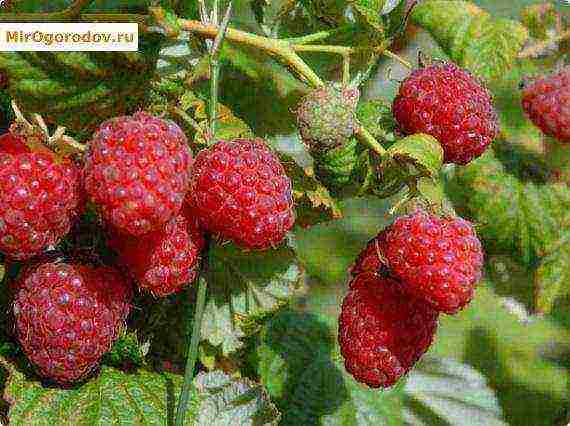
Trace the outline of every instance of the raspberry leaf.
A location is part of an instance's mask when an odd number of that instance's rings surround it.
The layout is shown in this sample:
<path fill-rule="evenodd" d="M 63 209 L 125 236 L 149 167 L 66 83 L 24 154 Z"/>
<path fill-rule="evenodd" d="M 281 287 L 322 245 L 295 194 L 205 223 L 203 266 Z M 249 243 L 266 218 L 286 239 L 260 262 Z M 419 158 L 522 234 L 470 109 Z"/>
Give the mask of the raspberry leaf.
<path fill-rule="evenodd" d="M 510 68 L 528 37 L 528 30 L 518 22 L 505 19 L 494 19 L 485 11 L 470 2 L 464 1 L 453 1 L 429 0 L 419 3 L 414 9 L 412 15 L 413 22 L 429 31 L 450 57 L 458 64 L 466 68 L 475 74 L 486 79 L 499 77 Z"/>
<path fill-rule="evenodd" d="M 497 398 L 484 377 L 477 371 L 471 367 L 449 358 L 442 359 L 431 356 L 425 356 L 410 374 L 405 387 L 405 399 L 406 403 L 405 416 L 409 424 L 420 425 L 434 424 L 434 417 L 438 418 L 438 423 L 443 422 L 447 424 L 461 424 L 469 416 L 469 425 L 491 426 L 506 425 L 502 418 L 501 409 Z"/>
<path fill-rule="evenodd" d="M 558 294 L 563 296 L 566 289 L 568 253 L 559 246 L 564 239 L 563 230 L 567 228 L 570 220 L 570 192 L 564 184 L 556 183 L 542 183 L 531 180 L 527 177 L 519 180 L 512 173 L 517 173 L 516 163 L 500 162 L 491 151 L 470 165 L 456 171 L 455 178 L 448 182 L 448 193 L 456 203 L 458 209 L 479 224 L 478 233 L 485 241 L 488 254 L 508 254 L 530 270 L 532 274 L 534 270 L 537 295 L 535 308 L 543 312 L 549 312 Z"/>
<path fill-rule="evenodd" d="M 225 357 L 243 346 L 243 338 L 258 331 L 260 322 L 268 315 L 284 305 L 293 297 L 298 294 L 304 281 L 304 272 L 297 259 L 295 251 L 289 246 L 285 244 L 275 249 L 253 252 L 245 252 L 229 244 L 223 246 L 217 245 L 211 248 L 208 281 L 208 295 L 202 323 L 202 340 L 206 340 L 211 345 L 218 348 Z"/>
<path fill-rule="evenodd" d="M 0 67 L 5 70 L 9 78 L 8 92 L 21 108 L 24 113 L 40 113 L 48 124 L 61 125 L 83 137 L 87 137 L 103 120 L 135 111 L 147 97 L 158 56 L 159 45 L 153 41 L 140 39 L 140 52 L 15 52 L 0 54 Z"/>
<path fill-rule="evenodd" d="M 268 322 L 264 327 L 252 361 L 258 372 L 263 383 L 283 414 L 282 425 L 320 424 L 402 425 L 401 408 L 401 385 L 381 393 L 361 386 L 346 372 L 336 344 L 336 321 L 331 317 L 291 311 L 283 311 Z"/>
<path fill-rule="evenodd" d="M 296 215 L 296 223 L 302 227 L 310 226 L 315 224 L 340 218 L 341 214 L 340 210 L 335 200 L 331 196 L 328 190 L 317 180 L 309 169 L 303 168 L 290 156 L 284 153 L 279 153 L 279 157 L 286 173 L 292 181 Z"/>
<path fill-rule="evenodd" d="M 437 140 L 430 135 L 422 134 L 416 134 L 398 141 L 388 149 L 389 162 L 398 169 L 406 178 L 413 177 L 425 177 L 436 178 L 438 175 L 443 163 L 443 149 Z"/>
<path fill-rule="evenodd" d="M 125 425 L 138 424 L 169 424 L 174 414 L 174 408 L 182 383 L 182 376 L 166 373 L 158 373 L 142 370 L 129 374 L 111 367 L 103 366 L 96 377 L 77 387 L 66 389 L 44 386 L 39 382 L 30 378 L 15 365 L 2 358 L 0 362 L 8 374 L 4 396 L 9 405 L 8 418 L 11 424 L 35 424 L 39 425 L 60 424 L 109 424 Z M 203 425 L 223 426 L 231 423 L 231 419 L 239 418 L 246 425 L 276 425 L 280 417 L 278 410 L 271 402 L 267 393 L 261 386 L 247 379 L 233 379 L 220 370 L 209 373 L 200 373 L 194 380 L 194 387 L 186 416 L 187 424 L 196 426 Z M 70 408 L 73 412 L 70 419 Z"/>
<path fill-rule="evenodd" d="M 261 385 L 245 378 L 233 379 L 222 371 L 215 371 L 208 373 L 201 373 L 194 379 L 194 383 L 199 402 L 198 411 L 194 426 L 221 426 L 235 424 L 237 418 L 241 424 L 248 425 L 259 425 L 276 426 L 279 422 L 281 416 L 275 405 L 271 402 L 266 390 Z"/>
<path fill-rule="evenodd" d="M 182 380 L 180 376 L 161 374 L 141 370 L 133 374 L 127 374 L 110 367 L 102 367 L 98 375 L 80 386 L 69 389 L 45 387 L 35 379 L 31 379 L 15 365 L 2 358 L 1 364 L 7 370 L 8 376 L 4 392 L 4 398 L 9 404 L 8 417 L 11 425 L 35 424 L 41 425 L 72 423 L 77 424 L 164 424 L 168 415 L 172 416 L 176 396 L 179 392 Z M 196 399 L 194 394 L 189 410 L 189 415 L 194 418 L 196 411 Z"/>
<path fill-rule="evenodd" d="M 537 311 L 542 313 L 546 313 L 550 312 L 554 304 L 565 297 L 570 296 L 570 246 L 569 242 L 570 235 L 566 234 L 560 241 L 556 243 L 556 249 L 548 256 L 542 259 L 538 268 L 535 273 L 536 298 L 535 302 Z"/>

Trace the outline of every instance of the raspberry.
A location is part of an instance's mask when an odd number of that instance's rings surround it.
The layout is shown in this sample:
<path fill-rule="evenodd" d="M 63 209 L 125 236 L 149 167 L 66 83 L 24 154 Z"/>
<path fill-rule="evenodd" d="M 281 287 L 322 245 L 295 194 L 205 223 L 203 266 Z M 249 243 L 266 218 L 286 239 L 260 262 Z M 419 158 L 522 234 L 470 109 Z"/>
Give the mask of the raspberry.
<path fill-rule="evenodd" d="M 203 150 L 197 155 L 193 171 L 188 201 L 203 228 L 225 239 L 231 240 L 238 245 L 250 249 L 265 249 L 281 242 L 294 223 L 294 217 L 291 182 L 277 156 L 271 152 L 262 139 L 249 140 L 237 139 L 230 142 L 220 141 L 211 147 Z"/>
<path fill-rule="evenodd" d="M 129 311 L 132 289 L 119 273 L 109 267 L 94 268 L 77 264 L 55 263 L 45 263 L 34 269 L 26 270 L 15 285 L 16 293 L 13 308 L 15 319 L 17 337 L 27 356 L 36 368 L 39 374 L 60 384 L 66 384 L 83 379 L 96 367 L 100 359 L 111 347 L 123 325 Z"/>
<path fill-rule="evenodd" d="M 140 111 L 132 116 L 119 117 L 107 121 L 102 124 L 91 142 L 85 159 L 84 176 L 85 188 L 91 200 L 97 207 L 105 222 L 122 232 L 139 236 L 158 229 L 177 213 L 180 209 L 189 186 L 190 172 L 192 157 L 186 138 L 181 129 L 173 122 L 153 117 Z"/>
<path fill-rule="evenodd" d="M 359 91 L 355 88 L 339 88 L 332 85 L 316 88 L 302 99 L 296 111 L 298 127 L 303 141 L 310 151 L 326 151 L 342 145 L 354 134 L 358 126 L 358 121 L 356 117 L 356 108 L 359 97 Z"/>
<path fill-rule="evenodd" d="M 77 217 L 80 201 L 79 169 L 67 159 L 60 158 L 46 148 L 38 146 L 33 150 L 26 144 L 26 140 L 10 133 L 0 136 L 0 251 L 15 260 L 25 260 L 39 254 L 49 246 L 57 244 L 70 229 L 73 220 Z"/>
<path fill-rule="evenodd" d="M 523 89 L 522 107 L 535 125 L 540 128 L 543 133 L 565 143 L 570 142 L 570 67 L 566 67 L 561 71 L 556 74 L 536 80 Z"/>
<path fill-rule="evenodd" d="M 374 273 L 362 273 L 353 278 L 350 283 L 350 289 L 343 302 L 339 323 L 339 343 L 347 371 L 357 380 L 373 388 L 381 387 L 386 388 L 395 384 L 403 375 L 407 373 L 431 345 L 437 326 L 438 313 L 421 301 L 410 297 L 402 291 L 400 284 L 394 280 Z"/>
<path fill-rule="evenodd" d="M 393 104 L 393 114 L 403 131 L 409 134 L 422 133 L 431 135 L 439 141 L 443 149 L 445 162 L 465 165 L 481 155 L 497 136 L 499 132 L 498 117 L 493 107 L 490 94 L 470 73 L 451 63 L 444 63 L 415 70 L 401 85 Z"/>
<path fill-rule="evenodd" d="M 453 314 L 466 306 L 473 298 L 475 286 L 482 276 L 483 254 L 482 246 L 471 224 L 464 219 L 439 217 L 418 209 L 415 213 L 398 218 L 395 222 L 378 235 L 379 236 L 368 245 L 380 248 L 375 254 L 374 249 L 368 248 L 368 252 L 373 258 L 380 255 L 391 273 L 403 283 L 410 293 L 428 302 L 438 311 Z M 373 259 L 360 258 L 360 265 L 374 265 Z"/>
<path fill-rule="evenodd" d="M 109 246 L 119 253 L 119 262 L 128 268 L 141 289 L 147 290 L 155 296 L 163 297 L 181 290 L 187 285 L 194 281 L 198 272 L 199 254 L 204 244 L 204 239 L 194 219 L 184 210 L 164 225 L 162 229 L 152 232 L 141 237 L 135 237 L 113 233 L 109 239 Z"/>

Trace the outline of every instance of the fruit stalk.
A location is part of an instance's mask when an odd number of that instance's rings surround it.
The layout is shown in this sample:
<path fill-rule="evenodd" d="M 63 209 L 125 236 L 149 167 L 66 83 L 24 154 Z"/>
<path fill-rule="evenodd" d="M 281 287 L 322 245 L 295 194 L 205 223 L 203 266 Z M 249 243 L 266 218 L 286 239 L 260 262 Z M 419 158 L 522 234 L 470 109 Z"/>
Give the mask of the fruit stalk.
<path fill-rule="evenodd" d="M 217 117 L 218 91 L 220 70 L 219 57 L 220 51 L 229 23 L 232 7 L 232 1 L 230 1 L 227 7 L 226 12 L 215 39 L 212 46 L 210 54 L 210 73 L 211 77 L 210 84 L 210 134 L 212 143 L 216 140 L 215 135 L 216 131 Z"/>
<path fill-rule="evenodd" d="M 188 349 L 184 380 L 176 413 L 175 426 L 183 426 L 191 387 L 193 379 L 194 368 L 196 363 L 201 332 L 201 324 L 205 306 L 207 285 L 206 277 L 207 259 L 207 255 L 205 255 L 205 259 L 203 270 L 198 280 L 198 292 L 191 339 Z M 209 242 L 206 242 L 206 254 L 209 247 Z"/>

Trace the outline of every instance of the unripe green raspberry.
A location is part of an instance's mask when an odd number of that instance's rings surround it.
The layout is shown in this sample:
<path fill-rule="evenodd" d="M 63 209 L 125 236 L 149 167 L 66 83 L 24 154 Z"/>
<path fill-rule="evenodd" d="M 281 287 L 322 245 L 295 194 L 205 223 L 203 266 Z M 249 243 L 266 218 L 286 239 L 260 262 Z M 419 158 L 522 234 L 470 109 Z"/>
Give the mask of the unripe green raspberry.
<path fill-rule="evenodd" d="M 373 155 L 365 145 L 360 143 L 354 135 L 342 145 L 326 151 L 312 152 L 315 174 L 321 183 L 325 185 L 330 192 L 336 196 L 351 196 L 364 194 L 375 187 L 377 169 L 376 164 L 380 159 Z M 389 141 L 393 139 L 393 132 L 396 126 L 392 114 L 390 106 L 387 102 L 381 99 L 374 99 L 359 103 L 356 112 L 358 123 L 363 126 L 376 138 Z"/>
<path fill-rule="evenodd" d="M 357 88 L 343 87 L 332 85 L 327 85 L 314 90 L 302 99 L 296 111 L 297 123 L 303 141 L 311 153 L 326 151 L 342 145 L 352 137 L 358 128 L 358 121 L 356 117 L 356 107 L 359 97 L 359 92 Z"/>
<path fill-rule="evenodd" d="M 342 189 L 348 187 L 359 186 L 362 182 L 366 174 L 366 164 L 359 160 L 365 147 L 355 139 L 357 138 L 351 138 L 347 143 L 341 146 L 337 147 L 314 158 L 314 169 L 317 177 L 331 192 L 336 193 Z"/>

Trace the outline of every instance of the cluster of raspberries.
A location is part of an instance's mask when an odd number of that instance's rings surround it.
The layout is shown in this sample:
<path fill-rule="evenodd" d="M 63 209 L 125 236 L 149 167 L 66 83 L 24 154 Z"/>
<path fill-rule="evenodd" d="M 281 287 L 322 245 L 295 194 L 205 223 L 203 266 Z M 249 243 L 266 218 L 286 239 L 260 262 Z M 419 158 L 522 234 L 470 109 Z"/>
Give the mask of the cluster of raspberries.
<path fill-rule="evenodd" d="M 80 164 L 53 152 L 41 143 L 15 133 L 8 133 L 0 137 L 0 252 L 12 262 L 26 262 L 23 269 L 11 286 L 15 292 L 13 308 L 17 336 L 26 354 L 41 375 L 58 383 L 65 384 L 83 379 L 93 371 L 118 335 L 128 315 L 132 296 L 132 281 L 142 290 L 159 297 L 180 291 L 196 278 L 206 234 L 223 241 L 228 240 L 245 249 L 258 250 L 278 245 L 294 224 L 292 186 L 278 158 L 261 139 L 220 141 L 201 151 L 194 160 L 185 135 L 175 123 L 139 112 L 131 116 L 118 117 L 104 122 L 95 133 Z M 81 215 L 88 209 L 95 209 L 107 239 L 108 247 L 116 253 L 117 264 L 103 267 L 84 264 L 78 259 L 46 261 L 44 253 L 58 245 Z"/>
<path fill-rule="evenodd" d="M 455 314 L 469 303 L 473 297 L 475 286 L 482 276 L 483 258 L 482 246 L 471 224 L 462 218 L 441 216 L 419 209 L 413 213 L 399 218 L 370 241 L 358 257 L 350 272 L 349 291 L 343 302 L 339 323 L 339 342 L 346 368 L 357 380 L 373 388 L 389 387 L 410 370 L 431 345 L 437 328 L 438 314 Z"/>

